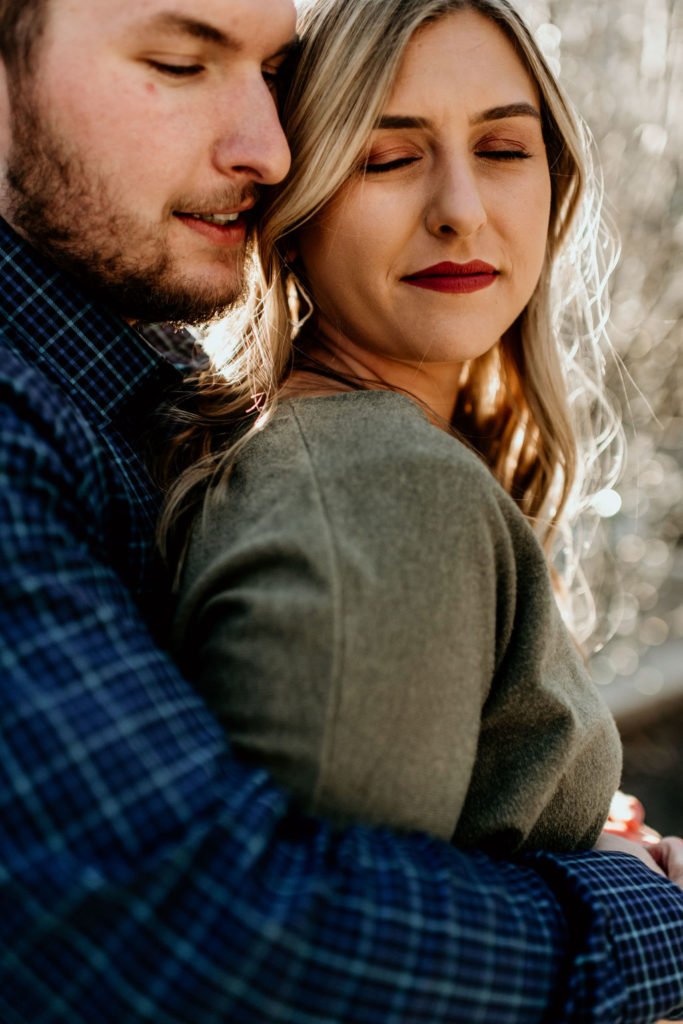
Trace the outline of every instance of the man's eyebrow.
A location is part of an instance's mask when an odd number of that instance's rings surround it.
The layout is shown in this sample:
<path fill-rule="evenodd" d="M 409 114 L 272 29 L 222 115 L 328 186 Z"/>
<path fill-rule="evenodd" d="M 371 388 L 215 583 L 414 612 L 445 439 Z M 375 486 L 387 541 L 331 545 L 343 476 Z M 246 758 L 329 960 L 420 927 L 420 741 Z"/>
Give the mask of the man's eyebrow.
<path fill-rule="evenodd" d="M 171 11 L 161 11 L 146 22 L 145 27 L 158 30 L 177 35 L 185 35 L 235 51 L 239 51 L 242 47 L 239 41 L 230 36 L 211 24 Z"/>
<path fill-rule="evenodd" d="M 477 125 L 488 121 L 499 120 L 514 117 L 532 117 L 541 122 L 541 117 L 540 113 L 532 104 L 525 102 L 518 102 L 506 105 L 493 107 L 478 114 L 469 122 L 473 125 Z"/>
<path fill-rule="evenodd" d="M 145 27 L 173 34 L 189 36 L 238 53 L 242 48 L 242 44 L 237 40 L 211 24 L 171 11 L 166 11 L 157 14 L 147 22 Z M 270 56 L 268 60 L 276 60 L 285 59 L 297 50 L 298 39 L 295 34 L 290 41 L 286 43 L 275 53 Z"/>

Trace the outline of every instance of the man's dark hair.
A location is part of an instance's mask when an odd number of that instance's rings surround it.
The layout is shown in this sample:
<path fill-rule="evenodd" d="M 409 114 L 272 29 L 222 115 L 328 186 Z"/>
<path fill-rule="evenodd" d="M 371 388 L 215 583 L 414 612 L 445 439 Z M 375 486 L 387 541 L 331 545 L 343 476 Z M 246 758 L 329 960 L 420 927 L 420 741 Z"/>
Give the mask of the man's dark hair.
<path fill-rule="evenodd" d="M 20 72 L 29 70 L 36 43 L 42 32 L 45 23 L 48 0 L 0 0 L 0 56 L 10 72 Z"/>

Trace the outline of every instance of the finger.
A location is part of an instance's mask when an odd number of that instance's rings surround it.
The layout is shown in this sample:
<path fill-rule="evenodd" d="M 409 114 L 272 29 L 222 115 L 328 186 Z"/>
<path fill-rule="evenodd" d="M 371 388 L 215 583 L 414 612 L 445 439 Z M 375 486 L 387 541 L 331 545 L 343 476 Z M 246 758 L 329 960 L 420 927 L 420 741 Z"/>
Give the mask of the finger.
<path fill-rule="evenodd" d="M 660 842 L 662 836 L 657 831 L 644 824 L 638 824 L 616 820 L 608 819 L 604 827 L 604 831 L 615 835 L 619 835 L 631 840 L 647 844 Z"/>
<path fill-rule="evenodd" d="M 648 847 L 648 851 L 652 857 L 662 868 L 670 879 L 680 885 L 683 885 L 683 841 L 680 837 L 668 836 L 659 842 Z"/>
<path fill-rule="evenodd" d="M 662 838 L 661 834 L 651 827 L 644 824 L 641 824 L 637 830 L 637 837 L 638 841 L 648 844 L 654 844 L 660 842 Z"/>
<path fill-rule="evenodd" d="M 609 815 L 612 819 L 641 824 L 645 821 L 645 810 L 643 805 L 638 798 L 630 794 L 626 794 L 621 791 L 617 791 L 612 798 Z"/>

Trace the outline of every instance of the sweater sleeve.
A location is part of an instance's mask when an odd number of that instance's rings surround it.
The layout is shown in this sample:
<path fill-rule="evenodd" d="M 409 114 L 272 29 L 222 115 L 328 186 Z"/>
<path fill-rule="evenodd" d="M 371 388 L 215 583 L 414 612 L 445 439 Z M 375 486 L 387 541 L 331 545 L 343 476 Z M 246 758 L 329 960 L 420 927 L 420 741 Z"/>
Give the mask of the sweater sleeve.
<path fill-rule="evenodd" d="M 538 820 L 556 803 L 557 838 L 548 827 L 534 836 L 551 846 L 576 845 L 604 818 L 616 782 L 612 747 L 603 765 L 597 755 L 606 724 L 554 608 L 547 581 L 536 563 L 544 558 L 518 512 L 502 503 L 488 471 L 457 442 L 431 427 L 406 398 L 362 395 L 355 401 L 289 403 L 239 461 L 227 492 L 196 531 L 179 608 L 177 638 L 188 668 L 244 758 L 263 764 L 311 810 L 341 824 L 356 820 L 426 831 L 470 845 L 488 845 L 497 852 L 526 846 Z M 590 781 L 571 773 L 591 747 Z M 519 584 L 519 561 L 526 581 Z"/>

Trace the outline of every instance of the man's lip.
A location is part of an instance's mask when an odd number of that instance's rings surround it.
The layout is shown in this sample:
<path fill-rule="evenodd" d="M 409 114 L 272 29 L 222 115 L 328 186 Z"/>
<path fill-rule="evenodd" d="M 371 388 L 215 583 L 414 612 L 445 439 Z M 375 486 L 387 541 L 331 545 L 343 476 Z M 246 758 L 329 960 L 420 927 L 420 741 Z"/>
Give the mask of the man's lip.
<path fill-rule="evenodd" d="M 178 221 L 195 234 L 202 237 L 213 245 L 230 248 L 243 245 L 247 236 L 248 228 L 247 218 L 240 212 L 235 219 L 223 224 L 218 224 L 202 219 L 189 213 L 182 213 L 178 211 L 174 215 Z"/>
<path fill-rule="evenodd" d="M 500 273 L 495 267 L 481 260 L 475 260 L 462 264 L 449 261 L 444 261 L 417 271 L 404 277 L 405 280 L 434 277 L 458 277 L 482 274 L 489 275 Z"/>
<path fill-rule="evenodd" d="M 215 216 L 225 216 L 232 215 L 234 220 L 227 223 L 236 223 L 240 221 L 244 222 L 245 218 L 243 215 L 248 211 L 238 211 L 234 210 L 232 211 L 174 211 L 174 216 L 181 219 L 197 219 Z"/>
<path fill-rule="evenodd" d="M 211 215 L 224 216 L 235 214 L 239 215 L 250 211 L 255 206 L 256 200 L 252 199 L 245 201 L 236 207 L 224 208 L 181 210 L 175 210 L 174 214 L 180 217 L 203 216 L 213 216 Z"/>

